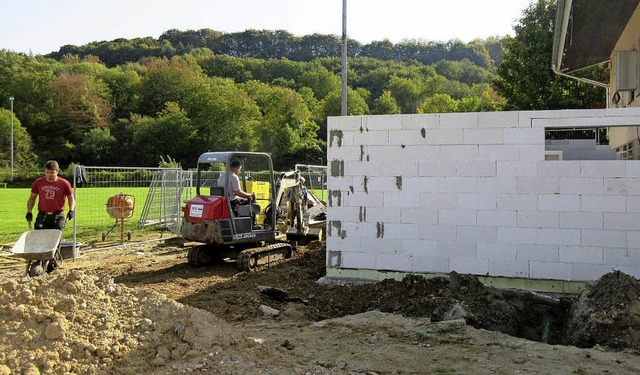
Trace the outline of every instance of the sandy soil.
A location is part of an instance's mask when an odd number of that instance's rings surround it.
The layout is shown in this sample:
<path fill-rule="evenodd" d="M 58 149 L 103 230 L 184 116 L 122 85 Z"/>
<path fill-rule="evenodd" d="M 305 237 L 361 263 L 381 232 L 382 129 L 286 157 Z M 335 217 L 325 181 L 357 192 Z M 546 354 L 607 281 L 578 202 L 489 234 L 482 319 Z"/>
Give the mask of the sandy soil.
<path fill-rule="evenodd" d="M 566 374 L 640 374 L 640 306 L 638 281 L 616 271 L 606 276 L 580 296 L 550 296 L 486 288 L 473 277 L 455 274 L 429 279 L 408 276 L 405 280 L 355 285 L 317 283 L 324 275 L 324 247 L 320 242 L 301 249 L 292 259 L 257 273 L 238 272 L 233 261 L 196 269 L 187 265 L 185 247 L 157 241 L 84 253 L 75 261 L 66 260 L 62 268 L 42 277 L 26 278 L 22 267 L 1 269 L 0 310 L 0 374 L 165 374 L 188 373 L 227 374 Z"/>

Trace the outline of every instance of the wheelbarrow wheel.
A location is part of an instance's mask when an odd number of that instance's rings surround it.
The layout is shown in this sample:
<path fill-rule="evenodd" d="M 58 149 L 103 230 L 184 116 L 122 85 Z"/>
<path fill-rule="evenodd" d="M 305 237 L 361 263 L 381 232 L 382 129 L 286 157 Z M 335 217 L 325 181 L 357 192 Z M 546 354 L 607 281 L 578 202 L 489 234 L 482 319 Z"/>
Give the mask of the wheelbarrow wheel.
<path fill-rule="evenodd" d="M 127 232 L 127 240 L 130 241 L 132 237 L 132 236 L 131 232 Z"/>
<path fill-rule="evenodd" d="M 34 277 L 42 275 L 44 273 L 44 269 L 41 262 L 39 261 L 31 264 L 29 268 L 28 273 L 30 277 Z"/>
<path fill-rule="evenodd" d="M 46 262 L 46 272 L 49 273 L 53 272 L 54 271 L 59 267 L 58 262 L 54 259 L 52 259 Z"/>
<path fill-rule="evenodd" d="M 102 235 L 102 241 L 105 241 L 106 237 L 106 233 L 103 232 Z"/>

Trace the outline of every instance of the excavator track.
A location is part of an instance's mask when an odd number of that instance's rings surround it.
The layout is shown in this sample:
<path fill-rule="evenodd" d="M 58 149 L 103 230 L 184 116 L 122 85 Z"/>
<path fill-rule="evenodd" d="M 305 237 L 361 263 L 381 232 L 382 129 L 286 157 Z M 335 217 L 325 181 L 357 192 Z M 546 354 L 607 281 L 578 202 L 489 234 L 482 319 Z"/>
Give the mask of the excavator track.
<path fill-rule="evenodd" d="M 246 249 L 241 252 L 238 257 L 237 264 L 238 268 L 243 271 L 254 272 L 266 267 L 272 266 L 282 260 L 291 257 L 293 249 L 289 243 L 282 242 L 260 247 Z"/>
<path fill-rule="evenodd" d="M 211 251 L 210 246 L 204 245 L 200 245 L 189 248 L 187 258 L 189 265 L 195 267 L 201 267 L 209 265 L 214 263 L 217 258 L 213 255 Z"/>

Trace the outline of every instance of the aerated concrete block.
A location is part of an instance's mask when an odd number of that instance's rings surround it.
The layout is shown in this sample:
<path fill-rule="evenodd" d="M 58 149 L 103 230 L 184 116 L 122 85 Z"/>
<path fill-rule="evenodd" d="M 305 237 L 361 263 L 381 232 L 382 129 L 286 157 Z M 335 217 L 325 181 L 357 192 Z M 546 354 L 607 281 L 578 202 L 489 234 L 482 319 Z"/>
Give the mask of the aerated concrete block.
<path fill-rule="evenodd" d="M 602 247 L 595 247 L 573 246 L 559 246 L 559 261 L 563 263 L 582 263 L 603 264 L 603 251 Z"/>
<path fill-rule="evenodd" d="M 529 262 L 525 261 L 505 260 L 497 259 L 493 258 L 489 258 L 488 271 L 490 275 L 497 276 L 508 277 L 523 278 L 527 278 L 530 276 L 529 267 Z"/>
<path fill-rule="evenodd" d="M 477 275 L 484 275 L 488 274 L 489 270 L 489 264 L 488 259 L 479 259 L 472 257 L 460 257 L 452 256 L 450 259 L 450 267 L 451 271 L 455 271 L 459 273 L 465 273 Z"/>

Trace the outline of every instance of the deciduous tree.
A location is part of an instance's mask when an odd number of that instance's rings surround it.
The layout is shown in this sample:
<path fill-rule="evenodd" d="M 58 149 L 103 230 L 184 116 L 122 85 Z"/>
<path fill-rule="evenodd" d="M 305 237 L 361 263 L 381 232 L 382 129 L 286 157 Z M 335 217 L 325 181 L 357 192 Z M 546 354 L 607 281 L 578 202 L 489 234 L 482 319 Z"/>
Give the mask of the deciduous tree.
<path fill-rule="evenodd" d="M 141 79 L 140 90 L 140 107 L 137 113 L 153 117 L 158 113 L 164 109 L 167 102 L 177 102 L 182 108 L 186 105 L 185 101 L 199 84 L 202 77 L 202 71 L 193 58 L 185 57 L 174 57 L 170 59 L 153 59 L 146 64 L 146 71 Z"/>
<path fill-rule="evenodd" d="M 446 94 L 439 93 L 432 96 L 426 98 L 418 108 L 418 113 L 446 113 L 457 112 L 458 108 L 458 104 L 455 99 Z"/>
<path fill-rule="evenodd" d="M 259 142 L 256 136 L 256 130 L 260 123 L 261 112 L 259 108 L 246 92 L 236 85 L 233 81 L 226 79 L 212 79 L 210 83 L 200 85 L 195 90 L 193 94 L 189 96 L 190 100 L 187 109 L 188 116 L 191 118 L 194 131 L 194 139 L 190 146 L 194 153 L 209 151 L 239 150 L 246 151 L 255 151 Z"/>
<path fill-rule="evenodd" d="M 137 160 L 140 166 L 157 166 L 163 155 L 173 155 L 178 162 L 185 166 L 195 166 L 195 160 L 197 160 L 197 156 L 194 157 L 193 146 L 195 132 L 191 125 L 191 121 L 177 103 L 168 102 L 164 110 L 159 113 L 157 118 L 147 118 L 143 119 L 134 125 L 133 136 L 131 144 L 133 149 L 129 150 L 137 155 Z"/>
<path fill-rule="evenodd" d="M 506 110 L 533 110 L 575 108 L 590 108 L 604 99 L 605 91 L 601 88 L 557 75 L 551 70 L 551 60 L 553 44 L 553 30 L 556 5 L 556 0 L 538 0 L 533 2 L 523 12 L 522 17 L 514 28 L 515 36 L 505 38 L 505 48 L 503 52 L 503 61 L 497 70 L 497 75 L 494 81 L 498 91 L 507 101 Z"/>
<path fill-rule="evenodd" d="M 32 153 L 32 141 L 30 136 L 14 113 L 13 118 L 13 155 L 14 167 L 23 167 L 32 165 L 34 161 L 34 156 Z M 11 111 L 0 108 L 0 165 L 4 167 L 9 167 L 11 160 Z"/>
<path fill-rule="evenodd" d="M 287 160 L 289 155 L 297 154 L 304 150 L 320 151 L 320 143 L 316 137 L 319 126 L 311 120 L 309 110 L 301 95 L 291 89 L 279 87 L 272 87 L 266 84 L 255 81 L 251 81 L 243 86 L 250 96 L 258 105 L 262 114 L 256 135 L 259 140 L 258 150 L 272 153 L 277 165 L 283 160 Z"/>
<path fill-rule="evenodd" d="M 391 94 L 390 90 L 385 90 L 382 95 L 375 99 L 373 105 L 372 114 L 400 114 L 400 109 L 395 100 Z"/>
<path fill-rule="evenodd" d="M 97 166 L 112 165 L 113 161 L 111 156 L 115 153 L 120 153 L 132 150 L 124 145 L 118 145 L 115 138 L 110 134 L 110 130 L 108 128 L 104 129 L 95 128 L 87 132 L 76 149 L 76 161 L 86 165 L 93 165 Z"/>

